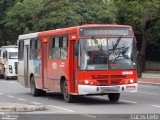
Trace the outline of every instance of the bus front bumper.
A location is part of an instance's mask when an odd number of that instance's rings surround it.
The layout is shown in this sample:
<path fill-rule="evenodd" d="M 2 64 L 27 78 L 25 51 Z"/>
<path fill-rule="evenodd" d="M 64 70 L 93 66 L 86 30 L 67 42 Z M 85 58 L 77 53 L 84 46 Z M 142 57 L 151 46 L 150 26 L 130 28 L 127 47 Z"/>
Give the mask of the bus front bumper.
<path fill-rule="evenodd" d="M 138 86 L 138 84 L 136 83 L 132 84 L 127 84 L 121 85 L 105 86 L 101 86 L 85 85 L 78 85 L 78 89 L 79 95 L 83 95 L 98 94 L 102 94 L 113 93 L 128 92 L 133 92 L 131 93 L 137 92 Z"/>

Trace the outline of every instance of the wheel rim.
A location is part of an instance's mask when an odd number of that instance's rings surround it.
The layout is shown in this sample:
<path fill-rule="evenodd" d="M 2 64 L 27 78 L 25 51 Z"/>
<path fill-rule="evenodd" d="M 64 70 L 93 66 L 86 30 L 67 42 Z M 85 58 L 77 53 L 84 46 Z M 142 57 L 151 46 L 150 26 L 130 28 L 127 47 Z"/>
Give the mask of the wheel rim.
<path fill-rule="evenodd" d="M 33 95 L 34 91 L 34 82 L 32 77 L 31 82 L 31 92 Z"/>
<path fill-rule="evenodd" d="M 4 78 L 6 81 L 7 77 L 6 78 L 5 68 L 4 70 Z"/>
<path fill-rule="evenodd" d="M 63 92 L 65 100 L 68 100 L 68 86 L 66 82 L 64 84 L 64 94 Z"/>

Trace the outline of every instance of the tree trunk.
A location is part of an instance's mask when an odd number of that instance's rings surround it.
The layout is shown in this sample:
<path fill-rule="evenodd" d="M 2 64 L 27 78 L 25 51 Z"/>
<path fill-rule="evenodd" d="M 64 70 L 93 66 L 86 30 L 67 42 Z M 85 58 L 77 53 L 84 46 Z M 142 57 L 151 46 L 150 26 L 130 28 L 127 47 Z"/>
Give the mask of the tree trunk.
<path fill-rule="evenodd" d="M 146 51 L 147 43 L 148 35 L 148 31 L 146 30 L 144 30 L 142 34 L 142 42 L 141 49 L 139 53 L 137 59 L 138 57 L 138 73 L 141 78 L 142 74 L 142 73 L 145 69 L 145 63 Z"/>

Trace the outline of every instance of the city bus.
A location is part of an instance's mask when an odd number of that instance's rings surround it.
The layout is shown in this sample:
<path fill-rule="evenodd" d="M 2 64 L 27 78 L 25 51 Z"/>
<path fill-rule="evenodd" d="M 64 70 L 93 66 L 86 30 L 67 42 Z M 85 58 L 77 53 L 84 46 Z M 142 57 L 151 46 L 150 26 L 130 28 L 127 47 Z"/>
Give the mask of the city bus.
<path fill-rule="evenodd" d="M 12 78 L 17 78 L 17 70 L 18 54 L 18 46 L 14 45 L 10 45 L 6 46 L 2 46 L 0 49 L 0 75 L 7 80 L 7 79 Z"/>
<path fill-rule="evenodd" d="M 125 92 L 133 93 L 137 91 L 138 84 L 137 83 L 136 56 L 136 39 L 132 27 L 127 25 L 105 24 L 84 24 L 86 25 L 77 26 L 46 31 L 20 35 L 18 39 L 19 46 L 18 47 L 18 81 L 24 86 L 30 88 L 33 96 L 45 95 L 47 91 L 48 92 L 55 92 L 62 93 L 65 101 L 68 102 L 73 102 L 75 96 L 98 95 L 108 95 L 109 101 L 112 102 L 118 102 L 120 97 L 120 93 Z"/>

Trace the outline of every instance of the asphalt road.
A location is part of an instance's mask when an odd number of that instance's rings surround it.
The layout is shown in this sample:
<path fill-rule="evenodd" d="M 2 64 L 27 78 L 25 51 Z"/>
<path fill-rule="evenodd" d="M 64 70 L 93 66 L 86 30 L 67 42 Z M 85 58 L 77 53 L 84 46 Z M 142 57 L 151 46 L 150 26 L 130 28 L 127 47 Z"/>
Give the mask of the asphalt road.
<path fill-rule="evenodd" d="M 3 103 L 7 103 L 5 102 L 12 103 L 23 103 L 40 105 L 44 105 L 47 109 L 44 111 L 36 111 L 28 114 L 58 114 L 65 114 L 67 118 L 67 114 L 82 114 L 84 118 L 85 117 L 90 118 L 94 118 L 97 116 L 94 114 L 160 114 L 160 86 L 144 85 L 139 85 L 139 88 L 137 93 L 122 93 L 120 99 L 121 100 L 117 103 L 110 103 L 107 96 L 93 96 L 81 97 L 77 97 L 75 103 L 67 103 L 63 100 L 63 96 L 60 94 L 53 93 L 49 93 L 45 96 L 37 97 L 33 97 L 30 93 L 30 89 L 25 88 L 19 84 L 16 80 L 4 80 L 0 79 L 0 102 Z M 80 118 L 81 119 L 82 115 Z"/>

